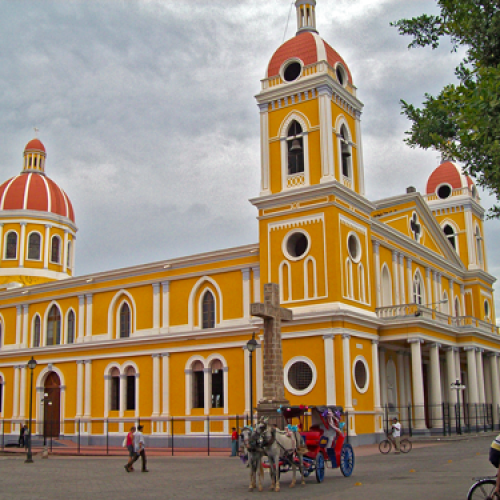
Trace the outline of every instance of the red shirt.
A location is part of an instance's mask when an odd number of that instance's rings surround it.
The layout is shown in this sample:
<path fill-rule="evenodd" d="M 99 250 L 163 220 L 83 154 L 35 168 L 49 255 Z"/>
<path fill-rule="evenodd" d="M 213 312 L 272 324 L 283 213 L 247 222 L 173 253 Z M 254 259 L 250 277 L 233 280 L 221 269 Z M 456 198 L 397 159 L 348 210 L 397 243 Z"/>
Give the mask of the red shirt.
<path fill-rule="evenodd" d="M 131 446 L 133 443 L 133 433 L 129 432 L 127 435 L 127 442 L 126 440 L 127 446 Z"/>
<path fill-rule="evenodd" d="M 237 441 L 238 439 L 238 433 L 237 431 L 233 431 L 232 434 L 232 441 Z"/>

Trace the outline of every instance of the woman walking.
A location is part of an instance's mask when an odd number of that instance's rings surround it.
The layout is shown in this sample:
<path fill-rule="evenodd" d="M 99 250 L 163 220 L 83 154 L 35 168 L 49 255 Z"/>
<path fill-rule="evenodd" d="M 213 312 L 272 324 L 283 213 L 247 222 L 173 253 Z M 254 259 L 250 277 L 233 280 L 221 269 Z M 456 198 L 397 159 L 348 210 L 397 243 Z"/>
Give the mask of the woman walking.
<path fill-rule="evenodd" d="M 134 436 L 136 429 L 134 425 L 130 430 L 126 437 L 126 446 L 128 450 L 129 454 L 129 459 L 128 463 L 124 466 L 127 472 L 135 471 L 134 470 L 132 466 L 132 465 L 136 456 L 134 442 Z"/>

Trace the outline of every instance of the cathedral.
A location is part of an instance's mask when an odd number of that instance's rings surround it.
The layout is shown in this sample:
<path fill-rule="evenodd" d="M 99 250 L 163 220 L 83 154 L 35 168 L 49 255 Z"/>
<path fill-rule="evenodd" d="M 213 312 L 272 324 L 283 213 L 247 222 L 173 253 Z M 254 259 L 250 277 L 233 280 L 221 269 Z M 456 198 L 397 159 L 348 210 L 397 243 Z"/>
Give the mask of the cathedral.
<path fill-rule="evenodd" d="M 488 273 L 483 224 L 484 212 L 474 183 L 454 162 L 446 160 L 431 173 L 423 194 L 411 187 L 386 199 L 370 200 L 365 196 L 361 119 L 362 107 L 348 64 L 316 31 L 316 0 L 296 0 L 297 34 L 273 52 L 256 98 L 260 115 L 261 189 L 250 202 L 255 208 L 260 236 L 255 244 L 75 277 L 77 221 L 69 196 L 48 176 L 50 165 L 44 144 L 36 137 L 25 146 L 21 172 L 0 185 L 0 417 L 6 437 L 17 436 L 32 407 L 35 433 L 70 439 L 83 436 L 88 443 L 120 442 L 131 423 L 140 419 L 147 433 L 161 441 L 172 434 L 192 443 L 206 433 L 227 438 L 237 415 L 248 415 L 263 396 L 262 319 L 251 315 L 251 303 L 262 302 L 264 284 L 278 283 L 281 306 L 293 311 L 293 319 L 282 324 L 285 395 L 292 405 L 341 405 L 348 413 L 348 431 L 353 443 L 375 442 L 383 431 L 385 411 L 423 433 L 442 428 L 444 409 L 458 402 L 476 405 L 498 424 L 500 339 L 496 325 L 493 296 L 494 277 Z M 259 344 L 252 356 L 246 345 L 253 335 Z M 466 388 L 462 391 L 450 388 L 457 379 Z M 32 370 L 27 363 L 32 357 L 37 363 Z"/>

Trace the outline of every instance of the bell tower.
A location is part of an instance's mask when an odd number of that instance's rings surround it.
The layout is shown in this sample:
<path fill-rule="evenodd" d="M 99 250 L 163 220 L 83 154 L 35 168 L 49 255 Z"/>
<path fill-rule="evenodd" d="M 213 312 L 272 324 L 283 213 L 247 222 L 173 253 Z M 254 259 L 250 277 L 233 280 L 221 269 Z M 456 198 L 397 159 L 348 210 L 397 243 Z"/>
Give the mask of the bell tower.
<path fill-rule="evenodd" d="M 364 196 L 364 172 L 361 142 L 360 119 L 363 105 L 357 98 L 350 70 L 339 54 L 319 36 L 316 27 L 316 0 L 297 0 L 295 4 L 297 15 L 297 35 L 278 48 L 270 60 L 260 93 L 256 97 L 260 109 L 261 125 L 261 195 L 270 195 L 331 182 L 337 182 L 358 194 Z"/>

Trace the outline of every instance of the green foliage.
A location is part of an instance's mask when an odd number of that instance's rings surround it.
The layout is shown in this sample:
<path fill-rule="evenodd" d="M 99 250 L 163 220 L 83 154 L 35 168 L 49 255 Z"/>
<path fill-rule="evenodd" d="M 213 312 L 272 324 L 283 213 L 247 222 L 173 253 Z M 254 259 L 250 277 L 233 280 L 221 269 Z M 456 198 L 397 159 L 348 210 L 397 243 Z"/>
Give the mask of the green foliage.
<path fill-rule="evenodd" d="M 429 46 L 434 49 L 438 47 L 442 37 L 450 37 L 454 50 L 463 46 L 466 50 L 466 57 L 456 69 L 457 84 L 446 85 L 436 97 L 426 94 L 421 109 L 402 101 L 402 112 L 413 122 L 406 141 L 411 147 L 434 148 L 448 157 L 463 162 L 465 172 L 474 177 L 478 184 L 490 190 L 500 201 L 500 1 L 460 0 L 436 0 L 441 12 L 439 16 L 422 15 L 412 19 L 403 19 L 391 24 L 398 28 L 400 34 L 413 37 L 409 48 Z M 490 217 L 500 217 L 500 206 L 494 206 L 489 213 Z"/>

